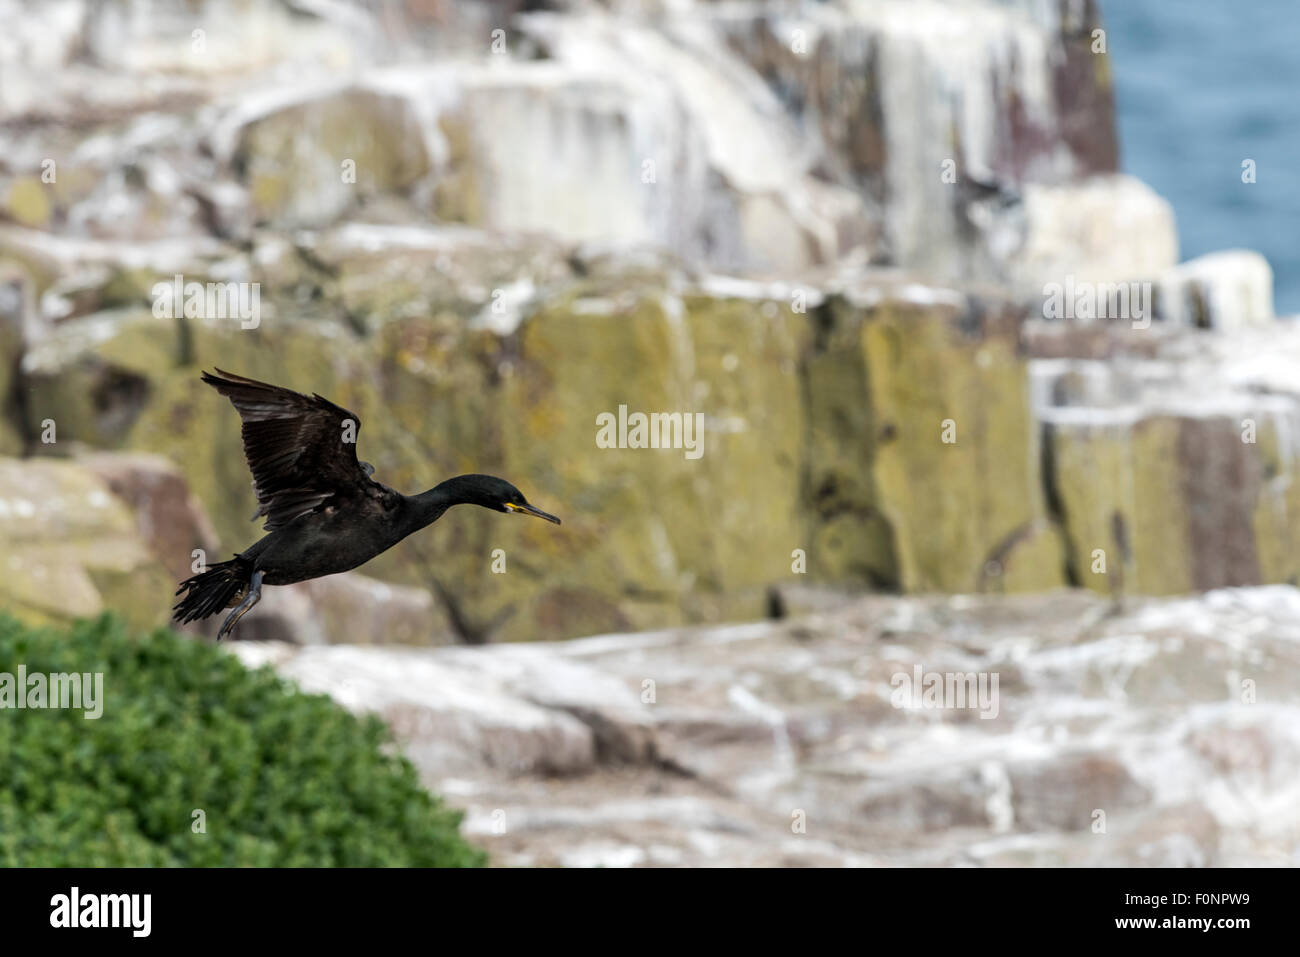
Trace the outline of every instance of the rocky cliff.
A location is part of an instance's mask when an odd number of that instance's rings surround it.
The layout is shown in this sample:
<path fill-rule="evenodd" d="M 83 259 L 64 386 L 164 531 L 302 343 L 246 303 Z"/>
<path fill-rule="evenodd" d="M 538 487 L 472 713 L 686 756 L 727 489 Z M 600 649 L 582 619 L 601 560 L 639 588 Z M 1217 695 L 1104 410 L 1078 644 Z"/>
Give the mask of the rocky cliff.
<path fill-rule="evenodd" d="M 92 479 L 62 460 L 100 450 L 167 456 L 212 524 L 150 552 L 173 575 L 197 548 L 234 552 L 258 536 L 234 413 L 196 380 L 199 368 L 217 366 L 329 396 L 361 416 L 360 451 L 386 483 L 410 493 L 465 470 L 503 473 L 565 520 L 562 534 L 466 509 L 369 565 L 366 573 L 407 595 L 432 624 L 377 633 L 382 617 L 326 615 L 311 634 L 415 642 L 535 639 L 763 617 L 781 608 L 779 587 L 798 581 L 858 590 L 1022 593 L 1071 584 L 1110 594 L 1159 593 L 1296 580 L 1296 391 L 1284 373 L 1296 338 L 1273 315 L 1268 265 L 1241 250 L 1179 265 L 1171 209 L 1148 187 L 1119 173 L 1109 61 L 1093 2 L 594 3 L 61 2 L 0 1 L 0 391 L 0 452 L 14 457 L 4 515 Z M 702 416 L 701 449 L 601 448 L 597 418 L 621 409 Z M 83 613 L 96 601 L 52 601 L 39 583 L 19 577 L 5 584 L 14 607 L 40 616 Z M 19 564 L 35 563 L 49 534 L 4 522 L 0 541 Z M 165 620 L 162 580 L 98 604 L 130 603 L 141 620 Z M 191 308 L 165 309 L 168 290 L 194 282 L 217 291 Z"/>

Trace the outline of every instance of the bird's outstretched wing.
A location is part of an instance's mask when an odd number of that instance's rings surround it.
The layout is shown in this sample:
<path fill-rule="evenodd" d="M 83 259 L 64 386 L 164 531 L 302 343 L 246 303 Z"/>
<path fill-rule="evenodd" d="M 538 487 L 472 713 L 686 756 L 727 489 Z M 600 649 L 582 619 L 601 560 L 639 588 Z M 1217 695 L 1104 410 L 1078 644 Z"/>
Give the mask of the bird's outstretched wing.
<path fill-rule="evenodd" d="M 202 380 L 230 399 L 241 417 L 243 445 L 259 505 L 253 519 L 266 515 L 265 530 L 280 528 L 303 514 L 335 501 L 339 504 L 366 491 L 373 484 L 368 477 L 374 469 L 356 459 L 355 442 L 361 426 L 357 416 L 316 394 L 311 396 L 216 369 L 216 376 L 203 371 Z"/>

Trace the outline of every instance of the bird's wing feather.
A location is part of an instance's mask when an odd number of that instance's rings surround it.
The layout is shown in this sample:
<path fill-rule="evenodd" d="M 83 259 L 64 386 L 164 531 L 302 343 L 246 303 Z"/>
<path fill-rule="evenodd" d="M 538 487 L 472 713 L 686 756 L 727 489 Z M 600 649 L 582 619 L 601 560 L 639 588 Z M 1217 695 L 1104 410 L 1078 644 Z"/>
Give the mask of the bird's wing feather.
<path fill-rule="evenodd" d="M 365 492 L 374 484 L 356 456 L 355 439 L 360 430 L 359 417 L 315 393 L 311 396 L 216 369 L 216 376 L 203 371 L 202 380 L 230 399 L 241 417 L 243 446 L 260 506 L 252 518 L 266 515 L 265 530 L 280 528 L 303 514 L 332 501 L 339 503 Z M 348 422 L 352 423 L 351 431 L 345 431 Z"/>

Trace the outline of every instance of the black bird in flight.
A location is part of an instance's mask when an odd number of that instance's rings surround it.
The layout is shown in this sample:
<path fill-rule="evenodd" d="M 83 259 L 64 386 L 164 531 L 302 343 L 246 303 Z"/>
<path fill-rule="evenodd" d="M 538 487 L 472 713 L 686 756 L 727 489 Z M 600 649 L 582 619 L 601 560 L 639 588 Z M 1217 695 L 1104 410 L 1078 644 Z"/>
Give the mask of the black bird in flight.
<path fill-rule="evenodd" d="M 260 599 L 262 586 L 289 584 L 356 568 L 416 531 L 433 524 L 451 505 L 472 504 L 499 511 L 530 514 L 560 525 L 560 519 L 530 505 L 516 487 L 501 478 L 479 474 L 456 476 L 419 495 L 407 496 L 371 479 L 374 467 L 356 458 L 355 442 L 361 426 L 358 417 L 317 394 L 307 395 L 219 370 L 215 376 L 203 371 L 202 380 L 230 399 L 241 417 L 243 445 L 259 505 L 253 519 L 264 516 L 267 534 L 245 551 L 182 582 L 176 594 L 185 593 L 174 608 L 176 621 L 189 622 L 233 606 L 217 635 L 220 641 Z"/>

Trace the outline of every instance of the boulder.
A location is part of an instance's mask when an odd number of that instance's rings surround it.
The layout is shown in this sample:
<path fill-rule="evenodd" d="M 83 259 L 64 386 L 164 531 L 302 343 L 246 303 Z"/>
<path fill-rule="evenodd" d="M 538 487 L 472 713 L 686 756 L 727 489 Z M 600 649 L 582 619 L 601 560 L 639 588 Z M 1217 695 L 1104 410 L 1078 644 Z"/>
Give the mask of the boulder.
<path fill-rule="evenodd" d="M 0 459 L 0 551 L 6 568 L 0 579 L 0 607 L 30 623 L 64 622 L 113 610 L 125 616 L 132 627 L 151 628 L 166 623 L 174 585 L 166 566 L 154 555 L 132 512 L 91 468 L 70 461 Z"/>
<path fill-rule="evenodd" d="M 1023 238 L 1008 259 L 1007 278 L 1044 308 L 1048 284 L 1087 283 L 1098 284 L 1152 279 L 1177 264 L 1178 242 L 1172 206 L 1148 186 L 1131 176 L 1111 174 L 1067 184 L 1036 184 L 1026 187 L 1023 200 Z"/>
<path fill-rule="evenodd" d="M 327 85 L 323 90 L 307 89 L 299 96 L 278 95 L 270 103 L 241 106 L 239 116 L 224 121 L 233 127 L 234 142 L 229 163 L 250 194 L 254 221 L 285 228 L 327 224 L 369 196 L 408 188 L 430 171 L 431 157 L 419 116 L 407 100 L 365 89 Z"/>
<path fill-rule="evenodd" d="M 193 495 L 180 469 L 168 459 L 159 455 L 132 453 L 92 453 L 79 456 L 78 461 L 106 483 L 110 491 L 132 510 L 140 536 L 147 542 L 152 553 L 178 582 L 195 574 L 195 562 L 211 563 L 219 560 L 216 532 L 198 500 Z"/>
<path fill-rule="evenodd" d="M 1275 318 L 1273 306 L 1273 272 L 1266 259 L 1258 253 L 1247 250 L 1232 250 L 1205 255 L 1180 264 L 1162 275 L 1159 290 L 1160 316 L 1171 323 L 1198 328 L 1211 328 L 1235 333 L 1244 326 L 1271 323 Z"/>
<path fill-rule="evenodd" d="M 390 584 L 353 571 L 287 586 L 266 588 L 255 613 L 242 619 L 236 636 L 241 640 L 282 641 L 297 645 L 348 644 L 369 645 L 373 644 L 426 646 L 453 644 L 459 639 L 446 613 L 433 594 L 423 588 Z M 214 636 L 222 618 L 214 616 L 207 629 Z"/>

